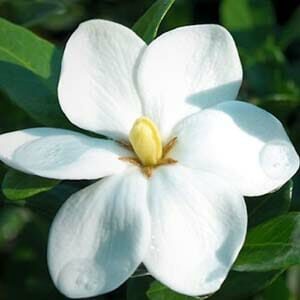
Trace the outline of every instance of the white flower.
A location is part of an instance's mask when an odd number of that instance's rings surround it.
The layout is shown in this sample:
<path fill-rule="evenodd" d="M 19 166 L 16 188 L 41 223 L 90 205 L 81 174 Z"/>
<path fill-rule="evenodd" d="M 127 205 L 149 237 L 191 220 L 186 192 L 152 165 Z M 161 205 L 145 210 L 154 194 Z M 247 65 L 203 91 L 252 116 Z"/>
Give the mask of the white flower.
<path fill-rule="evenodd" d="M 298 169 L 299 159 L 281 123 L 269 113 L 250 104 L 235 101 L 242 79 L 242 69 L 233 39 L 225 29 L 216 25 L 189 26 L 176 29 L 162 35 L 148 46 L 131 30 L 115 23 L 101 20 L 92 20 L 81 24 L 68 41 L 64 54 L 58 91 L 61 108 L 72 123 L 84 129 L 108 136 L 111 140 L 90 137 L 67 130 L 48 128 L 27 129 L 0 135 L 0 158 L 9 166 L 31 174 L 58 179 L 92 179 L 105 178 L 72 195 L 61 208 L 52 225 L 49 239 L 48 256 L 49 269 L 54 282 L 60 291 L 70 298 L 90 297 L 108 292 L 118 287 L 143 263 L 154 277 L 174 290 L 187 295 L 200 295 L 212 293 L 220 287 L 242 246 L 246 234 L 247 216 L 243 195 L 254 196 L 268 193 L 282 186 Z M 135 152 L 131 151 L 129 141 Z"/>

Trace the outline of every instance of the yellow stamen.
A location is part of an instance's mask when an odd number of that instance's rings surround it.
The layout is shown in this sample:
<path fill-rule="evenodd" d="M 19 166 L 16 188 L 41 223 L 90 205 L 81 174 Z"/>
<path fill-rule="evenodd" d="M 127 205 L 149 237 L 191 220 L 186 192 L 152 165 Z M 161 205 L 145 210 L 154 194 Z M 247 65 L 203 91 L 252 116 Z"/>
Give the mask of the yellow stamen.
<path fill-rule="evenodd" d="M 134 150 L 141 162 L 145 166 L 155 166 L 159 161 L 162 157 L 163 152 L 161 138 L 158 129 L 152 120 L 146 117 L 139 117 L 135 122 L 131 130 L 129 135 L 129 139 Z"/>

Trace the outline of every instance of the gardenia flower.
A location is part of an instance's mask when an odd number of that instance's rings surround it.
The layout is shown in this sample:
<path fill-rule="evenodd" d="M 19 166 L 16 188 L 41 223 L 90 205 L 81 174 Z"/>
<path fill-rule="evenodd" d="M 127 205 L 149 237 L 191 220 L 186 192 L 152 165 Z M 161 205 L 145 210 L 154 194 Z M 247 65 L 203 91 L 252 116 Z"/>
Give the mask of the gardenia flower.
<path fill-rule="evenodd" d="M 110 21 L 92 20 L 81 24 L 69 39 L 64 53 L 58 91 L 61 108 L 71 122 L 81 128 L 111 138 L 106 140 L 63 129 L 45 128 L 26 129 L 0 135 L 0 159 L 8 165 L 24 172 L 55 179 L 102 179 L 71 196 L 60 209 L 54 220 L 50 231 L 48 249 L 48 263 L 51 276 L 58 289 L 67 296 L 73 298 L 89 297 L 109 292 L 117 288 L 131 276 L 142 262 L 152 276 L 175 291 L 188 295 L 203 295 L 215 292 L 225 279 L 244 242 L 247 224 L 247 213 L 243 196 L 256 196 L 266 194 L 282 186 L 298 169 L 299 159 L 281 123 L 269 113 L 251 104 L 235 100 L 242 80 L 242 69 L 234 41 L 225 29 L 217 25 L 201 25 L 182 27 L 163 34 L 148 46 L 130 29 Z"/>

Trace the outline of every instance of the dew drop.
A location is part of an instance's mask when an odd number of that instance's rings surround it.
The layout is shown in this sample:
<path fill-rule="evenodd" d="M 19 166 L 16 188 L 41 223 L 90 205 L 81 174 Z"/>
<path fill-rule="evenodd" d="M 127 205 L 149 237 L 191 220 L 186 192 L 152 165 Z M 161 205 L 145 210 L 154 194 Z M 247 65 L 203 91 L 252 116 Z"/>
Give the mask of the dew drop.
<path fill-rule="evenodd" d="M 290 177 L 297 168 L 298 164 L 298 156 L 293 147 L 290 143 L 278 141 L 274 141 L 269 143 L 264 146 L 260 153 L 260 163 L 262 168 L 266 175 L 273 179 L 278 179 L 276 180 L 284 179 Z"/>
<path fill-rule="evenodd" d="M 85 296 L 89 295 L 89 297 L 98 294 L 98 291 L 102 289 L 105 285 L 105 277 L 94 260 L 86 259 L 77 259 L 70 262 L 64 267 L 59 276 L 58 280 L 58 284 L 60 288 L 67 296 L 72 297 L 78 297 Z"/>
<path fill-rule="evenodd" d="M 76 280 L 76 284 L 81 288 L 91 291 L 95 289 L 97 286 L 97 282 L 94 276 L 90 274 L 88 275 L 84 273 L 78 276 Z"/>

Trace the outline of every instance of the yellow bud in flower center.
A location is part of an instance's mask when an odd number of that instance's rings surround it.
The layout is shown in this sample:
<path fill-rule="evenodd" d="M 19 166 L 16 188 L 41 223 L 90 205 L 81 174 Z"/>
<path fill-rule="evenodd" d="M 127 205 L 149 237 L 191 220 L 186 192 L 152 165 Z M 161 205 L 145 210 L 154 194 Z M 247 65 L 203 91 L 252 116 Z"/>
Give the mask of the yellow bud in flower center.
<path fill-rule="evenodd" d="M 129 139 L 134 150 L 139 159 L 144 166 L 155 166 L 162 157 L 162 144 L 160 135 L 159 131 L 157 127 L 152 120 L 146 117 L 139 117 L 135 122 L 131 130 L 129 135 Z"/>

